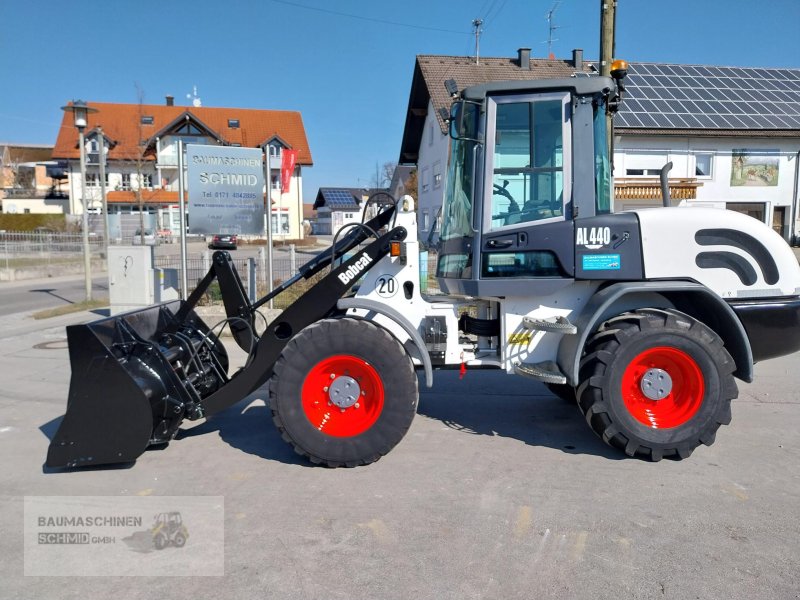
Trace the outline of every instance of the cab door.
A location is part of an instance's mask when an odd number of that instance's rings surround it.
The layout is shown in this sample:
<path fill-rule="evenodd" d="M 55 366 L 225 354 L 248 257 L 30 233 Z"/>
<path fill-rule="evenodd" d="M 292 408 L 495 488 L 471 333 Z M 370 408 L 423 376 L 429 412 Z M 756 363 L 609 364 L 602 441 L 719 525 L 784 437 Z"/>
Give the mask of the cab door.
<path fill-rule="evenodd" d="M 574 273 L 574 251 L 571 206 L 571 155 L 570 93 L 566 92 L 491 97 L 487 99 L 486 166 L 481 236 L 480 279 L 512 279 L 571 278 Z"/>

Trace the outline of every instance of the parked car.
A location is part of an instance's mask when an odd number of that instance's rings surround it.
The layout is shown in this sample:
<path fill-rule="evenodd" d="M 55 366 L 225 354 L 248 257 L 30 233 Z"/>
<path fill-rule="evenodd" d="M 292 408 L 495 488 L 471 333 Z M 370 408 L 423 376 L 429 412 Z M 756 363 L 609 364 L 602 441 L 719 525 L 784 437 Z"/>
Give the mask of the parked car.
<path fill-rule="evenodd" d="M 238 241 L 236 234 L 215 234 L 212 239 L 211 243 L 208 244 L 209 249 L 227 249 L 236 250 Z"/>
<path fill-rule="evenodd" d="M 144 245 L 156 245 L 157 241 L 156 235 L 152 229 L 144 229 Z M 142 231 L 139 229 L 137 229 L 134 234 L 132 242 L 133 245 L 142 245 Z"/>

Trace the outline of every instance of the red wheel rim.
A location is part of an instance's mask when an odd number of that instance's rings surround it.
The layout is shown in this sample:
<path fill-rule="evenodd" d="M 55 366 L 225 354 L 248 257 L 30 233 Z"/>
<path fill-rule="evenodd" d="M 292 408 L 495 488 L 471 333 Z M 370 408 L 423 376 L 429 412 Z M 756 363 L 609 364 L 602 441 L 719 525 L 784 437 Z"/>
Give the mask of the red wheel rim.
<path fill-rule="evenodd" d="M 367 361 L 355 356 L 342 354 L 329 357 L 317 363 L 309 372 L 304 381 L 302 388 L 302 403 L 305 414 L 312 425 L 321 432 L 336 437 L 349 437 L 358 435 L 366 431 L 378 420 L 384 406 L 384 390 L 380 377 L 375 369 Z M 347 398 L 334 394 L 339 390 L 344 390 L 347 385 Z"/>
<path fill-rule="evenodd" d="M 705 390 L 702 371 L 693 358 L 681 350 L 671 347 L 654 347 L 641 353 L 630 362 L 622 376 L 622 398 L 628 411 L 635 419 L 649 428 L 658 429 L 674 428 L 688 422 L 697 412 L 702 404 Z M 645 395 L 642 388 L 642 380 L 650 369 L 660 369 L 666 372 L 672 380 L 671 392 L 662 399 L 654 400 Z"/>

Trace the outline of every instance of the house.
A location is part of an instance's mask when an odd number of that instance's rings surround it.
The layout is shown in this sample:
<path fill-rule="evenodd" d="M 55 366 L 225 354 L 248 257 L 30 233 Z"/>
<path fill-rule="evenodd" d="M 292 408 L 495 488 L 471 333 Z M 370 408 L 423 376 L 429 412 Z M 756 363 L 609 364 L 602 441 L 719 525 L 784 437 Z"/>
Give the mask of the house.
<path fill-rule="evenodd" d="M 381 207 L 389 206 L 393 203 L 388 196 L 389 190 L 382 188 L 338 188 L 327 187 L 319 189 L 313 207 L 317 214 L 315 233 L 322 235 L 332 235 L 346 225 L 369 220 L 375 216 Z"/>
<path fill-rule="evenodd" d="M 615 210 L 621 210 L 662 205 L 658 172 L 668 161 L 674 164 L 669 173 L 672 204 L 725 208 L 747 214 L 771 226 L 789 242 L 797 240 L 797 215 L 800 160 L 800 69 L 743 68 L 653 63 L 633 63 L 629 65 L 624 103 L 614 119 L 614 149 Z"/>
<path fill-rule="evenodd" d="M 416 173 L 416 167 L 412 165 L 397 165 L 393 173 L 392 179 L 389 185 L 389 193 L 394 199 L 399 200 L 406 194 L 416 198 L 417 193 L 416 184 L 416 178 L 414 174 Z"/>
<path fill-rule="evenodd" d="M 669 188 L 673 204 L 702 205 L 742 211 L 771 225 L 787 240 L 798 241 L 798 208 L 800 132 L 800 69 L 764 69 L 667 64 L 631 63 L 626 81 L 625 101 L 614 120 L 614 183 L 615 211 L 663 204 L 657 175 L 663 165 L 672 160 Z M 459 89 L 489 81 L 568 77 L 580 72 L 594 73 L 592 65 L 583 61 L 582 52 L 574 49 L 572 61 L 534 59 L 524 47 L 515 59 L 481 58 L 479 65 L 470 57 L 418 56 L 414 71 L 399 162 L 416 166 L 419 180 L 419 232 L 422 239 L 427 237 L 444 196 L 442 181 L 449 150 L 449 137 L 441 111 L 448 111 L 451 100 L 444 87 L 444 80 L 455 79 Z"/>
<path fill-rule="evenodd" d="M 360 191 L 347 188 L 338 188 L 324 187 L 319 190 L 312 208 L 317 211 L 317 226 L 314 232 L 323 235 L 332 235 L 342 227 L 350 223 L 360 223 L 362 215 L 362 200 Z"/>
<path fill-rule="evenodd" d="M 474 57 L 426 55 L 417 56 L 413 75 L 398 165 L 412 166 L 416 164 L 418 193 L 418 227 L 420 239 L 428 239 L 442 203 L 450 140 L 447 127 L 441 112 L 449 113 L 451 99 L 443 83 L 449 79 L 455 80 L 459 89 L 490 81 L 539 79 L 569 77 L 578 72 L 590 72 L 591 66 L 584 64 L 582 50 L 574 50 L 571 60 L 532 59 L 529 48 L 520 48 L 516 58 L 481 57 L 477 64 Z"/>
<path fill-rule="evenodd" d="M 47 145 L 13 144 L 0 144 L 0 212 L 9 213 L 64 213 L 68 204 L 68 194 L 60 189 L 66 179 L 66 172 L 63 166 L 51 161 L 53 146 Z"/>
<path fill-rule="evenodd" d="M 272 230 L 277 239 L 293 239 L 302 237 L 302 169 L 313 164 L 301 116 L 299 112 L 195 106 L 177 106 L 169 95 L 164 105 L 87 103 L 98 112 L 89 113 L 85 136 L 87 159 L 86 184 L 88 211 L 98 213 L 101 205 L 100 156 L 106 156 L 105 180 L 109 210 L 110 237 L 127 239 L 139 227 L 139 209 L 145 211 L 149 227 L 176 233 L 180 231 L 178 204 L 178 142 L 256 148 L 269 153 L 272 168 L 271 201 Z M 66 162 L 69 175 L 69 201 L 67 213 L 82 214 L 78 135 L 69 113 L 65 112 L 52 157 Z M 280 192 L 280 159 L 284 148 L 299 151 L 288 194 Z"/>

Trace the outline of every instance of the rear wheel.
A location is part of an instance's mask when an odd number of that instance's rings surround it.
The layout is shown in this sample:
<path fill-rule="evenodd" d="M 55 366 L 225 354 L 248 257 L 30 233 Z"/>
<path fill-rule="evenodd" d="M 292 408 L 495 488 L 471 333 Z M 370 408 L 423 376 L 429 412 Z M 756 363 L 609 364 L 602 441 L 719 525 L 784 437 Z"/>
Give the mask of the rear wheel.
<path fill-rule="evenodd" d="M 276 363 L 270 385 L 270 405 L 274 421 L 286 441 L 292 444 L 297 452 L 308 457 L 313 462 L 335 467 L 367 464 L 375 461 L 390 451 L 405 435 L 415 415 L 418 399 L 417 379 L 412 362 L 399 342 L 386 331 L 369 322 L 345 318 L 320 321 L 306 328 L 289 342 Z"/>
<path fill-rule="evenodd" d="M 646 309 L 621 315 L 606 322 L 589 341 L 580 368 L 580 384 L 577 391 L 579 405 L 592 429 L 607 443 L 622 450 L 627 454 L 656 461 L 664 457 L 687 458 L 699 444 L 713 444 L 718 426 L 731 422 L 730 402 L 739 394 L 732 374 L 735 369 L 734 361 L 724 347 L 721 339 L 707 326 L 687 315 L 673 310 Z"/>

